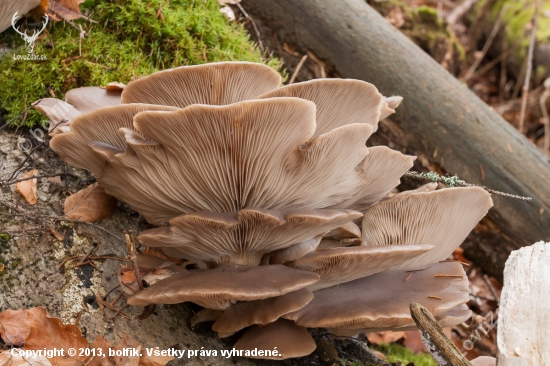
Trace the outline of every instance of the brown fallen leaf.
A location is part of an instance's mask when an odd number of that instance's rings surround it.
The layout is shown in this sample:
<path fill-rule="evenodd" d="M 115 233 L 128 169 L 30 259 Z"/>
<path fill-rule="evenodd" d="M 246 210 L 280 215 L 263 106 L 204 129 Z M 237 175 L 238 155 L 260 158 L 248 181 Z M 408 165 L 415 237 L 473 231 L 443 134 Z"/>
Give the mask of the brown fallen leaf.
<path fill-rule="evenodd" d="M 86 361 L 86 357 L 77 355 L 71 357 L 67 355 L 69 348 L 79 349 L 82 348 L 88 348 L 88 343 L 82 336 L 80 331 L 77 326 L 72 324 L 64 325 L 60 319 L 51 317 L 44 307 L 40 307 L 27 310 L 10 310 L 0 313 L 0 321 L 4 327 L 0 327 L 0 335 L 5 342 L 16 347 L 21 347 L 25 350 L 64 349 L 64 356 L 58 356 L 47 359 L 56 366 L 72 366 Z"/>
<path fill-rule="evenodd" d="M 5 366 L 52 366 L 48 359 L 42 356 L 24 357 L 18 354 L 12 355 L 10 351 L 0 352 L 0 365 Z"/>
<path fill-rule="evenodd" d="M 66 199 L 64 205 L 64 212 L 67 217 L 74 220 L 80 220 L 88 222 L 96 222 L 102 219 L 111 217 L 116 208 L 117 200 L 113 197 L 106 194 L 103 188 L 101 188 L 97 182 L 88 187 L 75 193 Z"/>
<path fill-rule="evenodd" d="M 15 186 L 17 190 L 29 204 L 33 205 L 37 203 L 37 178 L 28 179 L 23 181 L 17 182 Z M 23 179 L 38 175 L 38 170 L 35 169 L 21 176 L 19 179 Z"/>
<path fill-rule="evenodd" d="M 107 85 L 106 90 L 109 91 L 123 91 L 126 87 L 126 85 L 122 83 L 118 82 L 111 82 Z"/>
<path fill-rule="evenodd" d="M 88 18 L 83 15 L 80 10 L 79 5 L 86 0 L 42 0 L 41 6 L 45 10 L 46 14 L 50 17 L 55 21 L 68 20 L 74 20 L 80 18 Z"/>

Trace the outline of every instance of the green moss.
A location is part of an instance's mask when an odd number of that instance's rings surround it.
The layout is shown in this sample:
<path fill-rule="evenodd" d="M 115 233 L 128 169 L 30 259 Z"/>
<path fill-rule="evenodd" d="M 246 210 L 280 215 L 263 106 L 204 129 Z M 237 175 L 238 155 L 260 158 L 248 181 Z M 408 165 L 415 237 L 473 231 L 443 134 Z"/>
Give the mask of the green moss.
<path fill-rule="evenodd" d="M 390 363 L 399 362 L 403 365 L 406 365 L 412 362 L 416 366 L 437 366 L 435 361 L 428 353 L 415 354 L 408 348 L 396 343 L 384 344 L 372 347 L 372 348 L 381 352 L 387 357 L 386 361 Z M 364 364 L 350 361 L 346 359 L 339 359 L 339 366 L 372 366 L 369 364 Z"/>
<path fill-rule="evenodd" d="M 39 97 L 49 85 L 57 98 L 63 98 L 65 92 L 78 86 L 105 85 L 112 81 L 128 82 L 132 77 L 146 75 L 159 70 L 178 66 L 228 60 L 263 62 L 280 71 L 281 64 L 277 59 L 264 57 L 251 40 L 242 25 L 229 22 L 219 10 L 219 5 L 216 0 L 131 0 L 87 0 L 80 6 L 83 12 L 89 11 L 89 17 L 99 23 L 95 24 L 78 19 L 76 23 L 88 31 L 89 38 L 80 40 L 78 31 L 64 22 L 51 23 L 44 34 L 35 44 L 35 55 L 46 55 L 47 60 L 41 61 L 14 60 L 9 54 L 0 59 L 0 83 L 2 90 L 0 97 L 0 107 L 6 111 L 5 120 L 11 120 Z M 0 35 L 0 44 L 4 43 L 18 54 L 26 54 L 21 37 L 10 29 Z M 29 111 L 25 122 L 26 126 L 33 126 L 44 118 L 35 111 Z M 22 123 L 18 118 L 14 124 Z"/>
<path fill-rule="evenodd" d="M 22 263 L 22 259 L 20 258 L 17 258 L 13 259 L 10 263 L 11 270 L 12 269 L 14 269 Z"/>
<path fill-rule="evenodd" d="M 425 353 L 415 354 L 408 348 L 396 343 L 390 344 L 384 344 L 377 346 L 377 350 L 385 354 L 388 362 L 395 362 L 400 361 L 404 365 L 413 362 L 417 366 L 437 366 L 436 362 L 429 354 Z"/>
<path fill-rule="evenodd" d="M 439 27 L 442 24 L 438 17 L 438 14 L 436 9 L 428 6 L 421 6 L 417 8 L 416 13 L 418 16 L 421 22 L 425 24 L 431 24 L 435 25 Z"/>
<path fill-rule="evenodd" d="M 503 18 L 503 23 L 506 24 L 507 37 L 509 44 L 515 44 L 520 43 L 522 47 L 517 51 L 517 55 L 522 59 L 526 54 L 531 32 L 529 25 L 534 14 L 534 2 L 531 0 L 498 0 L 496 4 L 491 7 L 491 17 L 496 20 L 502 8 L 506 4 L 508 7 Z M 550 9 L 550 1 L 542 1 L 540 6 L 536 36 L 536 39 L 540 42 L 548 43 L 550 40 L 550 17 L 545 15 Z M 476 6 L 478 10 L 483 8 L 485 0 Z"/>

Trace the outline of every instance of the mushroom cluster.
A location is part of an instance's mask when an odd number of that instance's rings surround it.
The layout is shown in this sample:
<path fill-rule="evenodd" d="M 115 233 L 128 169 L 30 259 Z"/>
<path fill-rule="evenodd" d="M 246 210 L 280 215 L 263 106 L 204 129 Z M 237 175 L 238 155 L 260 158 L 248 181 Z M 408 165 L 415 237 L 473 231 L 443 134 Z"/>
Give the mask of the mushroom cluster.
<path fill-rule="evenodd" d="M 149 276 L 148 287 L 129 296 L 129 305 L 192 303 L 205 307 L 194 321 L 214 320 L 212 329 L 224 338 L 246 329 L 234 345 L 237 350 L 274 350 L 256 357 L 280 359 L 308 355 L 317 347 L 306 328 L 325 327 L 335 334 L 354 335 L 364 332 L 415 328 L 408 309 L 411 302 L 422 303 L 445 326 L 455 325 L 469 318 L 467 277 L 460 263 L 446 260 L 493 204 L 489 193 L 478 187 L 436 189 L 434 184 L 396 194 L 392 193 L 402 175 L 412 167 L 414 158 L 382 146 L 367 148 L 366 141 L 377 128 L 378 121 L 393 113 L 402 98 L 382 96 L 373 85 L 359 80 L 321 79 L 281 87 L 280 75 L 265 65 L 242 62 L 224 62 L 164 70 L 132 82 L 119 93 L 97 88 L 74 89 L 67 94 L 62 110 L 52 111 L 57 101 L 47 98 L 38 106 L 53 122 L 51 146 L 68 164 L 91 171 L 107 193 L 128 204 L 158 227 L 141 232 L 138 241 L 172 258 L 185 259 L 185 268 L 156 257 L 138 256 L 139 267 L 152 269 L 164 268 L 162 276 Z"/>

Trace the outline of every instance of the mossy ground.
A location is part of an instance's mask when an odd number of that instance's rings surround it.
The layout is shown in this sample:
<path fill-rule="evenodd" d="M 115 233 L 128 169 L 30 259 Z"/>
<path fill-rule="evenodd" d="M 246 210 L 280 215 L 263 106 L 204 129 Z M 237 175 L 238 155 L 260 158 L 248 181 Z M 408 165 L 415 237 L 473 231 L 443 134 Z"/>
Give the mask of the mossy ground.
<path fill-rule="evenodd" d="M 372 348 L 381 352 L 388 357 L 386 361 L 390 363 L 399 362 L 403 365 L 406 365 L 413 362 L 415 366 L 437 366 L 435 361 L 428 353 L 415 354 L 408 348 L 396 343 L 391 344 L 382 344 L 377 346 L 373 346 Z M 339 362 L 341 366 L 371 366 L 349 361 L 343 359 Z"/>
<path fill-rule="evenodd" d="M 233 60 L 263 62 L 280 71 L 281 63 L 276 59 L 263 55 L 252 41 L 242 25 L 228 21 L 220 11 L 220 7 L 216 0 L 120 0 L 86 0 L 81 6 L 82 12 L 98 23 L 93 23 L 80 19 L 74 22 L 88 33 L 88 38 L 80 39 L 80 32 L 65 22 L 50 23 L 45 31 L 36 42 L 34 54 L 48 57 L 43 61 L 14 60 L 10 53 L 0 59 L 0 107 L 4 112 L 3 120 L 10 121 L 37 100 L 49 86 L 57 98 L 63 98 L 65 92 L 75 87 L 97 85 L 102 86 L 113 81 L 127 83 L 132 77 L 143 76 L 162 69 L 209 62 Z M 17 54 L 26 54 L 22 38 L 10 28 L 0 35 L 0 42 Z M 34 126 L 44 118 L 32 109 L 26 116 L 25 125 Z M 22 125 L 22 118 L 17 118 L 12 125 Z"/>

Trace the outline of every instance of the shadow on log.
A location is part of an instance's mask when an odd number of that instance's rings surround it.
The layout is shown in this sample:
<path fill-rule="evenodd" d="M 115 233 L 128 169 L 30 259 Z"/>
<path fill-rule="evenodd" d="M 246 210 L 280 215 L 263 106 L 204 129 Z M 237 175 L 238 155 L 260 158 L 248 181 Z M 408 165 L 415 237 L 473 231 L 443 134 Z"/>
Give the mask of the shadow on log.
<path fill-rule="evenodd" d="M 532 203 L 496 196 L 492 196 L 496 206 L 489 213 L 490 226 L 494 227 L 498 238 L 489 244 L 488 240 L 478 240 L 472 251 L 475 257 L 483 258 L 478 262 L 491 275 L 501 277 L 505 259 L 512 250 L 536 241 L 549 239 L 550 227 L 550 162 L 538 149 L 436 62 L 385 20 L 363 0 L 279 0 L 243 0 L 242 5 L 266 33 L 261 37 L 276 39 L 278 45 L 290 46 L 298 55 L 311 54 L 329 69 L 330 75 L 364 80 L 374 84 L 385 96 L 400 95 L 405 98 L 396 115 L 382 125 L 374 139 L 376 144 L 385 143 L 405 153 L 417 155 L 425 168 L 456 174 L 467 182 L 514 194 L 532 197 Z"/>

